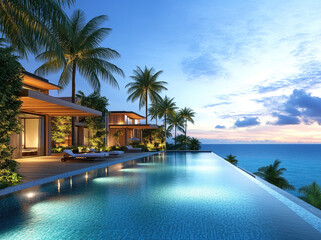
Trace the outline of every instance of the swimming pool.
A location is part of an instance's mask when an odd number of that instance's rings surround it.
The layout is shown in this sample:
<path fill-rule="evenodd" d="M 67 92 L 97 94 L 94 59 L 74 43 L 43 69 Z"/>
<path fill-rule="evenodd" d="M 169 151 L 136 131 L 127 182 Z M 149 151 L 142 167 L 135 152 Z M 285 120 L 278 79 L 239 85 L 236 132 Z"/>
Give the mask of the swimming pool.
<path fill-rule="evenodd" d="M 215 239 L 321 239 L 321 234 L 318 226 L 312 225 L 301 217 L 276 196 L 260 185 L 255 178 L 232 166 L 212 153 L 169 153 L 159 154 L 79 175 L 11 194 L 0 200 L 0 239 L 198 239 L 202 238 Z"/>

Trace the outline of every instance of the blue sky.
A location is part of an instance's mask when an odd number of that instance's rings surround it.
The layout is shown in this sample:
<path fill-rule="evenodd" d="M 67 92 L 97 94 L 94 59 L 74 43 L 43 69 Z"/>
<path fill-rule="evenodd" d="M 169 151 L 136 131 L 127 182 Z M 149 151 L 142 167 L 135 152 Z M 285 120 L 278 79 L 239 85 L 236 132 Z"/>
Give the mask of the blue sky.
<path fill-rule="evenodd" d="M 159 79 L 169 82 L 167 96 L 174 97 L 179 107 L 192 107 L 196 112 L 195 125 L 189 126 L 189 135 L 201 138 L 204 143 L 251 142 L 320 142 L 321 104 L 320 82 L 321 52 L 321 0 L 286 0 L 252 1 L 248 0 L 238 1 L 187 0 L 143 1 L 78 0 L 73 8 L 85 10 L 88 20 L 103 13 L 110 17 L 104 26 L 114 29 L 102 45 L 118 50 L 122 57 L 113 62 L 124 70 L 126 78 L 117 77 L 121 89 L 118 91 L 103 83 L 101 93 L 111 100 L 109 110 L 131 110 L 139 112 L 138 103 L 126 103 L 127 94 L 124 86 L 130 81 L 129 77 L 136 66 L 146 66 L 165 71 Z M 78 73 L 77 89 L 89 94 L 91 89 Z M 30 56 L 28 61 L 23 61 L 24 68 L 32 72 L 40 65 Z M 54 74 L 46 77 L 53 83 L 57 83 L 59 76 Z M 63 91 L 58 96 L 68 96 L 71 92 L 70 86 Z"/>

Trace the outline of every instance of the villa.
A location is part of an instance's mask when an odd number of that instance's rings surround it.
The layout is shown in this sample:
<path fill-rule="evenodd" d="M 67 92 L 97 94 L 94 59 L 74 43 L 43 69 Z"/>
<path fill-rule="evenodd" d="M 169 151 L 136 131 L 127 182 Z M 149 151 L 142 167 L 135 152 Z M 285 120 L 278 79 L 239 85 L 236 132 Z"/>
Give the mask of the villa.
<path fill-rule="evenodd" d="M 108 126 L 109 131 L 108 142 L 108 146 L 112 146 L 116 145 L 113 135 L 116 131 L 120 130 L 124 133 L 120 137 L 119 141 L 120 145 L 128 145 L 130 139 L 136 139 L 141 141 L 143 138 L 143 129 L 157 129 L 157 125 L 147 124 L 141 124 L 140 120 L 144 120 L 146 118 L 134 112 L 128 111 L 109 111 Z"/>
<path fill-rule="evenodd" d="M 26 156 L 46 156 L 51 155 L 51 149 L 52 145 L 51 136 L 51 117 L 66 116 L 76 117 L 76 141 L 77 145 L 87 145 L 90 132 L 86 127 L 84 121 L 84 117 L 91 116 L 102 116 L 102 112 L 73 103 L 70 98 L 61 98 L 48 95 L 50 90 L 60 90 L 60 87 L 51 83 L 46 79 L 31 73 L 23 71 L 23 86 L 20 95 L 22 103 L 21 112 L 19 118 L 23 127 L 21 134 L 13 134 L 11 141 L 11 145 L 15 147 L 13 158 L 20 158 Z M 134 138 L 142 141 L 142 129 L 156 129 L 158 126 L 142 124 L 140 121 L 146 118 L 134 112 L 122 111 L 115 111 L 106 116 L 104 121 L 109 132 L 109 136 L 105 138 L 108 146 L 116 145 L 112 135 L 119 129 L 123 131 L 123 135 L 121 136 L 119 141 L 121 145 L 127 145 L 130 138 Z M 67 136 L 65 145 L 71 145 L 70 136 Z"/>

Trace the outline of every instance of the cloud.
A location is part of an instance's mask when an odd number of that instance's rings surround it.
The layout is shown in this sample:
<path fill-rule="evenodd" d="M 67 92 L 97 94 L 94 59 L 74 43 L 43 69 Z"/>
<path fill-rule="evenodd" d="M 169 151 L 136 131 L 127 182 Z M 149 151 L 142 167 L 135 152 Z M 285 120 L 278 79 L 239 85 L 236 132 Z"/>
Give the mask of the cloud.
<path fill-rule="evenodd" d="M 273 116 L 277 118 L 276 122 L 271 124 L 278 125 L 288 125 L 299 124 L 302 122 L 306 124 L 310 124 L 316 122 L 321 126 L 321 98 L 319 97 L 312 96 L 304 90 L 299 90 L 295 89 L 292 94 L 288 97 L 287 101 L 283 104 L 281 112 L 273 112 Z"/>
<path fill-rule="evenodd" d="M 226 127 L 222 125 L 217 125 L 216 124 L 215 129 L 226 129 Z"/>
<path fill-rule="evenodd" d="M 202 76 L 212 76 L 216 75 L 221 71 L 221 67 L 217 65 L 215 59 L 212 58 L 210 54 L 204 54 L 193 58 L 184 58 L 186 59 L 182 61 L 183 70 L 191 79 L 198 78 Z"/>
<path fill-rule="evenodd" d="M 260 124 L 258 117 L 246 117 L 242 119 L 238 119 L 235 123 L 234 126 L 237 127 L 246 127 L 255 126 Z"/>
<path fill-rule="evenodd" d="M 272 124 L 275 125 L 293 125 L 300 124 L 300 119 L 298 117 L 294 116 L 288 116 L 275 113 L 274 112 L 273 116 L 278 118 L 276 122 Z"/>
<path fill-rule="evenodd" d="M 232 103 L 230 102 L 221 102 L 219 103 L 209 104 L 204 106 L 204 108 L 208 108 L 222 105 L 227 105 Z"/>

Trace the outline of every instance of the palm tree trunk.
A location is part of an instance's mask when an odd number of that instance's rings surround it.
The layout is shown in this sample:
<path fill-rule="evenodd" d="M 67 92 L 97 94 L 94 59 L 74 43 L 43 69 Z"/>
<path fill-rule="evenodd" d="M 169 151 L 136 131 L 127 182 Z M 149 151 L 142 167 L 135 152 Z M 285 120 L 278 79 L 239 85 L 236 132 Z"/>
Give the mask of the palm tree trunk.
<path fill-rule="evenodd" d="M 187 150 L 187 138 L 186 140 L 187 134 L 187 118 L 185 121 L 185 150 Z"/>
<path fill-rule="evenodd" d="M 148 95 L 146 91 L 146 126 L 148 123 Z"/>
<path fill-rule="evenodd" d="M 175 144 L 174 145 L 176 150 L 176 124 L 175 126 Z"/>
<path fill-rule="evenodd" d="M 167 138 L 166 140 L 167 136 L 166 123 L 167 117 L 165 113 L 164 118 L 164 124 L 165 130 L 164 128 L 165 136 L 165 149 L 166 151 Z"/>
<path fill-rule="evenodd" d="M 76 70 L 76 64 L 74 61 L 73 65 L 72 76 L 72 103 L 75 103 L 76 99 L 75 98 L 75 89 L 76 85 L 75 87 Z M 75 132 L 76 134 L 75 127 L 75 117 L 72 117 L 72 137 L 71 135 L 72 141 L 72 145 L 76 145 L 76 139 Z"/>

